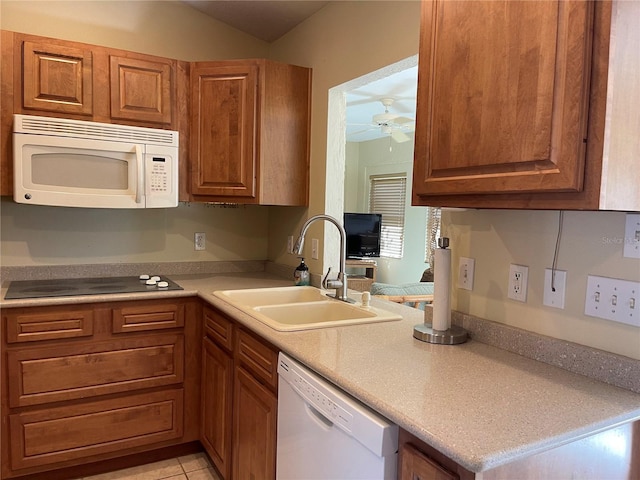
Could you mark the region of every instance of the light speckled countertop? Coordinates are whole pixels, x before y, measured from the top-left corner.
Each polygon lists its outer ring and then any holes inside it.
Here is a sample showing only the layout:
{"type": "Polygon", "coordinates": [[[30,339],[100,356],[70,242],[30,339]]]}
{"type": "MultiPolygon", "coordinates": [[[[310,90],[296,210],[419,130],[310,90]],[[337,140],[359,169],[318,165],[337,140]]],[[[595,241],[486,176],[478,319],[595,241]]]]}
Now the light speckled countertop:
{"type": "MultiPolygon", "coordinates": [[[[290,281],[265,273],[235,274],[170,275],[183,287],[184,291],[156,294],[164,297],[198,295],[357,398],[471,471],[481,472],[640,418],[640,394],[610,385],[472,340],[462,345],[448,346],[427,344],[413,339],[413,325],[423,322],[423,311],[374,299],[372,303],[403,315],[401,321],[294,332],[277,332],[211,294],[215,290],[290,285],[290,281]]],[[[0,307],[10,307],[81,303],[92,301],[148,299],[149,294],[135,294],[26,300],[2,300],[0,307]]],[[[7,289],[4,284],[1,294],[3,299],[7,289]]]]}

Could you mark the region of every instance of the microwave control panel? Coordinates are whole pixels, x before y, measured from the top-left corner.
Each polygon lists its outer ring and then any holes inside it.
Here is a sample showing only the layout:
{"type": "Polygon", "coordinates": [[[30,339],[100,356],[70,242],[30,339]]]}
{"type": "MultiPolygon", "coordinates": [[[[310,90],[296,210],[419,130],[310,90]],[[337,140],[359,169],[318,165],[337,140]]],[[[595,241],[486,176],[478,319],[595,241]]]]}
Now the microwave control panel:
{"type": "Polygon", "coordinates": [[[153,156],[151,163],[151,170],[149,173],[149,179],[150,181],[149,185],[151,193],[165,193],[171,191],[171,169],[170,165],[171,161],[170,159],[162,156],[153,156]]]}
{"type": "Polygon", "coordinates": [[[145,185],[146,197],[145,204],[146,208],[159,208],[176,207],[178,204],[178,168],[177,151],[172,151],[166,147],[154,146],[152,150],[147,147],[147,152],[145,158],[145,185]]]}

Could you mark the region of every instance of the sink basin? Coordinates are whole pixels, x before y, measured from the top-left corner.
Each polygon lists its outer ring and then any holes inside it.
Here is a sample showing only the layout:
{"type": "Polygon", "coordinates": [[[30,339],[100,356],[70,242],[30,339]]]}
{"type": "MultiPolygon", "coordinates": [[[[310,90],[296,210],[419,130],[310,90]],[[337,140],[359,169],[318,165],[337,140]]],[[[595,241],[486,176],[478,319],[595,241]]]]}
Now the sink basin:
{"type": "Polygon", "coordinates": [[[372,306],[364,307],[359,303],[352,304],[333,299],[327,296],[328,292],[312,287],[280,287],[274,288],[216,291],[212,293],[238,308],[259,321],[278,331],[292,331],[399,320],[401,316],[372,306]]]}
{"type": "Polygon", "coordinates": [[[231,303],[238,304],[242,304],[250,307],[307,302],[322,301],[327,300],[326,292],[314,287],[308,286],[300,286],[296,287],[284,287],[218,291],[214,292],[215,295],[226,300],[231,303]]]}

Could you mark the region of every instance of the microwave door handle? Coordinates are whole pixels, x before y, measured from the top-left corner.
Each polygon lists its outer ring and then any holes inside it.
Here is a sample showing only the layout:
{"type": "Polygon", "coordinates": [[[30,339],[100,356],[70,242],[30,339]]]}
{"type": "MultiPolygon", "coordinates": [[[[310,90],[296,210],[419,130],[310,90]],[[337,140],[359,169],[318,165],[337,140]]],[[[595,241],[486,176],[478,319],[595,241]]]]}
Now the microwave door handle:
{"type": "Polygon", "coordinates": [[[142,149],[140,145],[136,144],[134,147],[136,156],[136,168],[137,172],[135,201],[138,205],[142,203],[142,198],[144,186],[143,169],[143,158],[142,149]]]}

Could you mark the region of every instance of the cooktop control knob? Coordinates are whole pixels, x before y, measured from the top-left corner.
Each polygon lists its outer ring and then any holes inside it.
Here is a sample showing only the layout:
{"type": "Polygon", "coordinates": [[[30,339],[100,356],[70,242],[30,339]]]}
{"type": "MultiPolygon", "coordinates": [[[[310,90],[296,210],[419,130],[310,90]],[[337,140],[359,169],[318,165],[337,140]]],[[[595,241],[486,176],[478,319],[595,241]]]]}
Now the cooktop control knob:
{"type": "Polygon", "coordinates": [[[147,280],[151,277],[149,275],[143,274],[139,276],[139,279],[142,280],[147,280]]]}
{"type": "Polygon", "coordinates": [[[161,281],[157,283],[157,287],[160,288],[168,288],[169,285],[167,281],[161,281]]]}
{"type": "Polygon", "coordinates": [[[161,280],[160,276],[153,276],[152,275],[151,280],[153,280],[157,282],[159,282],[161,280]]]}
{"type": "Polygon", "coordinates": [[[152,278],[145,281],[146,285],[156,285],[157,283],[157,281],[152,278]]]}

